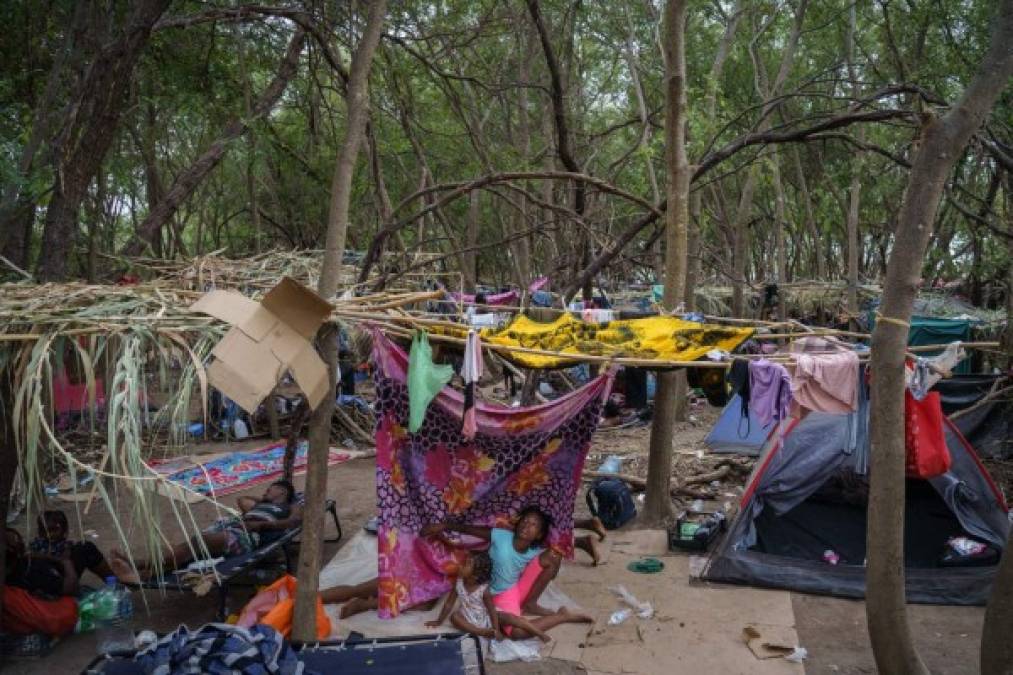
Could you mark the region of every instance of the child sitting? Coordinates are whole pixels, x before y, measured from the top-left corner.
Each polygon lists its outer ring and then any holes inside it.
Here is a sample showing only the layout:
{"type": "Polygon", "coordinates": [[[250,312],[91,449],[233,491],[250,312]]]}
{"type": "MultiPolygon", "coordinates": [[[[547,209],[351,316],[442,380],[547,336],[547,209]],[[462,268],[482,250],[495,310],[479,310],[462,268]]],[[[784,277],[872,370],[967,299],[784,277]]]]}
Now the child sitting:
{"type": "Polygon", "coordinates": [[[68,539],[69,529],[69,522],[64,512],[57,510],[46,510],[37,519],[37,536],[29,545],[30,554],[33,559],[58,563],[69,557],[78,578],[88,569],[101,579],[115,575],[101,552],[93,543],[85,541],[73,541],[68,539]]]}
{"type": "Polygon", "coordinates": [[[561,623],[582,622],[590,618],[572,613],[565,609],[551,615],[529,620],[521,616],[496,610],[488,586],[492,576],[492,560],[486,551],[470,552],[460,567],[458,578],[448,595],[437,620],[426,622],[427,627],[440,627],[450,615],[450,623],[458,630],[486,638],[499,640],[506,639],[499,626],[507,626],[510,639],[520,640],[537,637],[546,643],[552,639],[545,631],[561,623]],[[460,599],[460,608],[453,610],[460,599]]]}

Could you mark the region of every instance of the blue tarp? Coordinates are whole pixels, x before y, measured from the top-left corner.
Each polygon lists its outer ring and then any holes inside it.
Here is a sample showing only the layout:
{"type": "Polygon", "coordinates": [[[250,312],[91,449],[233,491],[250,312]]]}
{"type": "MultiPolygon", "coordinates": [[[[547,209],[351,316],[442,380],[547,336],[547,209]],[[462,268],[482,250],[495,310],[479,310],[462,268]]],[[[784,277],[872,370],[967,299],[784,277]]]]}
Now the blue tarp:
{"type": "Polygon", "coordinates": [[[703,442],[713,453],[733,453],[751,456],[758,456],[767,440],[778,426],[773,423],[763,428],[750,411],[748,419],[743,418],[741,411],[741,399],[737,393],[732,398],[703,442]]]}

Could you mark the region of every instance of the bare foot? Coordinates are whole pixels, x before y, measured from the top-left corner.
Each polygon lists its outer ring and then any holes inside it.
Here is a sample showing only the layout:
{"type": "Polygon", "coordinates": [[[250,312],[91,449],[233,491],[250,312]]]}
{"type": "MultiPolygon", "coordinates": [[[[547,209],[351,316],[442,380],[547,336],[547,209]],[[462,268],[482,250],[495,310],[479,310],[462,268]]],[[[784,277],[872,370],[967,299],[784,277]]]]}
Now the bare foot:
{"type": "Polygon", "coordinates": [[[113,558],[110,562],[110,567],[116,576],[118,581],[125,584],[137,585],[141,583],[140,574],[125,560],[118,558],[113,558]]]}
{"type": "Polygon", "coordinates": [[[339,617],[343,619],[372,609],[376,606],[369,600],[361,598],[352,598],[341,606],[339,617]]]}
{"type": "Polygon", "coordinates": [[[591,530],[597,534],[599,541],[604,541],[607,535],[607,531],[604,526],[601,520],[597,517],[592,517],[591,521],[592,525],[591,530]]]}
{"type": "Polygon", "coordinates": [[[593,538],[589,537],[587,539],[589,551],[588,551],[592,558],[592,562],[593,566],[598,566],[601,556],[599,545],[593,538]]]}

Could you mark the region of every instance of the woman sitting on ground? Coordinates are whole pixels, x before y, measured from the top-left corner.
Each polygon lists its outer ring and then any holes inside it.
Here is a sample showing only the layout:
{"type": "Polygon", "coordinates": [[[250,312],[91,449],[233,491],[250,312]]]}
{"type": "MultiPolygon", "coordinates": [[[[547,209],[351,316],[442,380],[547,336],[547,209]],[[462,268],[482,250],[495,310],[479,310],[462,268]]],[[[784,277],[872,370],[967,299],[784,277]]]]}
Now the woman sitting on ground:
{"type": "MultiPolygon", "coordinates": [[[[260,546],[270,543],[301,522],[302,509],[295,501],[295,488],[289,481],[281,480],[271,484],[259,501],[252,497],[241,497],[236,501],[242,516],[221,519],[188,541],[163,550],[160,568],[168,570],[178,569],[192,562],[197,554],[204,550],[212,557],[245,555],[260,546]]],[[[154,561],[137,560],[135,573],[127,555],[123,551],[113,550],[111,565],[118,578],[125,583],[135,583],[154,574],[157,566],[154,561]]]]}
{"type": "Polygon", "coordinates": [[[19,588],[39,597],[51,599],[67,596],[77,596],[79,589],[79,579],[69,547],[63,549],[59,557],[28,555],[22,535],[8,526],[5,530],[5,577],[4,584],[19,588]]]}
{"type": "MultiPolygon", "coordinates": [[[[374,578],[355,585],[342,585],[320,590],[320,594],[323,604],[341,604],[340,619],[378,608],[378,579],[374,578]]],[[[456,548],[460,546],[446,537],[445,531],[455,531],[474,536],[485,541],[502,542],[503,537],[492,538],[493,529],[483,527],[440,525],[423,527],[422,534],[439,540],[449,547],[456,548]]],[[[543,551],[539,542],[530,558],[538,557],[539,563],[533,566],[544,571],[545,579],[539,579],[539,588],[536,595],[530,592],[525,595],[531,597],[532,609],[537,607],[537,600],[544,588],[557,573],[560,559],[554,551],[543,551]]],[[[544,531],[536,527],[536,531],[543,532],[538,540],[543,541],[548,530],[548,517],[535,507],[530,507],[521,512],[514,530],[515,534],[532,522],[545,524],[544,531]]],[[[575,537],[575,546],[588,552],[596,566],[599,560],[598,546],[591,536],[575,537]]],[[[574,523],[576,527],[594,531],[599,541],[604,540],[606,531],[598,517],[574,523]]],[[[435,605],[436,599],[409,609],[427,611],[435,605]]],[[[533,610],[528,613],[546,616],[557,614],[551,611],[538,608],[542,613],[533,610]]],[[[506,533],[507,541],[511,540],[511,530],[498,530],[506,533]]],[[[520,610],[510,612],[511,607],[507,611],[514,615],[521,615],[520,610]]],[[[505,586],[516,584],[516,579],[505,586]]]]}
{"type": "MultiPolygon", "coordinates": [[[[489,588],[496,608],[501,612],[517,616],[527,615],[550,616],[557,613],[538,605],[538,600],[550,582],[558,573],[561,562],[560,554],[544,545],[551,523],[551,518],[537,507],[529,506],[520,513],[513,530],[446,523],[431,524],[422,529],[422,536],[437,537],[450,530],[490,542],[489,554],[493,562],[492,580],[489,588]]],[[[575,539],[575,545],[589,547],[592,556],[597,563],[597,548],[590,536],[575,539]]],[[[571,613],[582,620],[591,618],[571,613]]],[[[603,536],[603,527],[598,537],[603,536]]]]}

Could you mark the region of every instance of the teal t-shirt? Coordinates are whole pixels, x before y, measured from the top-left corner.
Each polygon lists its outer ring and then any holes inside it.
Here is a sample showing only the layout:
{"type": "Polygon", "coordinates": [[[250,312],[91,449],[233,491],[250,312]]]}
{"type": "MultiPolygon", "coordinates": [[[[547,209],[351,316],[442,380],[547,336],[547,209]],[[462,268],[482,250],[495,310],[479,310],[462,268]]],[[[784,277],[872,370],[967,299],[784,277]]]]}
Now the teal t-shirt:
{"type": "Polygon", "coordinates": [[[532,547],[524,552],[516,552],[512,542],[514,534],[511,530],[496,528],[491,530],[491,542],[489,553],[493,565],[492,578],[489,588],[493,595],[504,592],[516,584],[528,563],[544,550],[540,547],[532,547]]]}

